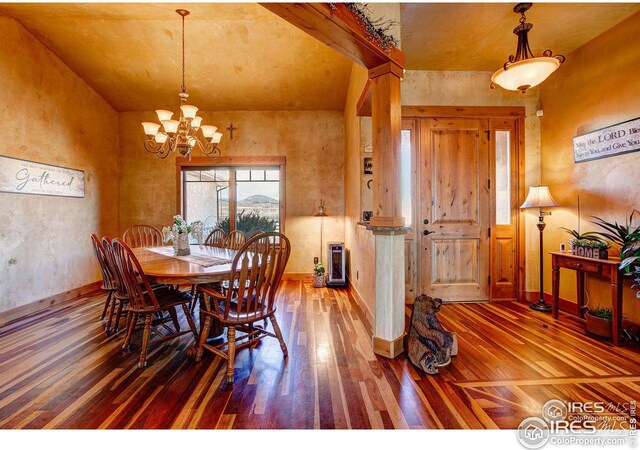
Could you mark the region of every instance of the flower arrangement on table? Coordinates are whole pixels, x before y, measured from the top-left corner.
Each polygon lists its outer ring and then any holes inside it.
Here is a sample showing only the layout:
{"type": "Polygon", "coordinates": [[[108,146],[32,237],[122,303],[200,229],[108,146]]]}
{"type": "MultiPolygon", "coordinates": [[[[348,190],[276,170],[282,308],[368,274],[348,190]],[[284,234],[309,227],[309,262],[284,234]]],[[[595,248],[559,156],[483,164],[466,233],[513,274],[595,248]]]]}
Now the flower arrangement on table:
{"type": "Polygon", "coordinates": [[[166,243],[172,241],[175,256],[184,256],[190,254],[190,250],[189,233],[196,240],[199,245],[202,245],[203,239],[203,233],[204,229],[202,221],[196,221],[189,225],[182,217],[181,215],[175,215],[173,218],[174,221],[171,227],[166,226],[162,228],[163,240],[166,243]]]}

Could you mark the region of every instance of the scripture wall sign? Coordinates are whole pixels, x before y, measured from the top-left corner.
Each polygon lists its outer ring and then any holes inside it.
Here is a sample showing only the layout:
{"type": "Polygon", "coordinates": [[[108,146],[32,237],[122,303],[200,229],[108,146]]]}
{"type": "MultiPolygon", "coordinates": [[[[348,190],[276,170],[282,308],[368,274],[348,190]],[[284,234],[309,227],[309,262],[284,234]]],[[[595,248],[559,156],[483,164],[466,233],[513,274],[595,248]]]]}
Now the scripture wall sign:
{"type": "Polygon", "coordinates": [[[576,163],[613,156],[621,154],[640,150],[640,117],[632,120],[607,127],[574,137],[573,139],[574,155],[574,160],[576,163]]]}
{"type": "Polygon", "coordinates": [[[84,171],[18,159],[4,156],[0,156],[0,192],[31,194],[83,198],[84,194],[84,171]]]}

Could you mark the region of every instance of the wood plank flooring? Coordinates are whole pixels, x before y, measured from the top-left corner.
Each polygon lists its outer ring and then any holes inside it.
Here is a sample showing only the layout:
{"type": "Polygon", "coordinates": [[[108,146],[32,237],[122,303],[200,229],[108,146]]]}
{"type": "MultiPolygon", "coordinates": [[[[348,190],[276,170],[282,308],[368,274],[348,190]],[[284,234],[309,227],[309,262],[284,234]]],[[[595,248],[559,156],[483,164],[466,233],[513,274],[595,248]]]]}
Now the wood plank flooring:
{"type": "Polygon", "coordinates": [[[289,281],[282,285],[277,316],[289,349],[289,358],[284,361],[276,339],[266,339],[255,348],[243,350],[237,355],[235,386],[224,383],[225,364],[209,353],[199,365],[187,357],[185,351],[192,343],[189,335],[152,350],[147,370],[137,370],[140,333],[135,334],[131,353],[120,350],[122,335],[107,337],[99,320],[104,295],[96,295],[16,320],[0,329],[0,428],[287,428],[515,428],[523,418],[540,413],[541,406],[551,398],[578,401],[595,400],[621,403],[640,399],[640,354],[637,347],[617,348],[584,335],[582,321],[566,314],[556,322],[548,315],[532,311],[525,305],[513,302],[444,305],[439,317],[445,327],[459,335],[459,356],[436,377],[419,373],[403,356],[391,361],[371,353],[370,326],[347,289],[314,289],[309,282],[289,281]]]}

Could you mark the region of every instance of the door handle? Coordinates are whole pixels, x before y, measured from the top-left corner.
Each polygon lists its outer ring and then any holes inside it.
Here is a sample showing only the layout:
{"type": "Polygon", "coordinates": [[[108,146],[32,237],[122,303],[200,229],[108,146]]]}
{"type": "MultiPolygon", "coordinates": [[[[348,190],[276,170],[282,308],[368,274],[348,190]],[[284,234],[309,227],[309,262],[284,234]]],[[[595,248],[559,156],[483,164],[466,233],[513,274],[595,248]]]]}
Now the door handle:
{"type": "Polygon", "coordinates": [[[429,220],[428,219],[424,219],[423,222],[424,225],[428,225],[429,224],[429,220]]]}
{"type": "Polygon", "coordinates": [[[424,230],[423,229],[422,234],[426,236],[430,234],[435,233],[434,231],[424,230]]]}

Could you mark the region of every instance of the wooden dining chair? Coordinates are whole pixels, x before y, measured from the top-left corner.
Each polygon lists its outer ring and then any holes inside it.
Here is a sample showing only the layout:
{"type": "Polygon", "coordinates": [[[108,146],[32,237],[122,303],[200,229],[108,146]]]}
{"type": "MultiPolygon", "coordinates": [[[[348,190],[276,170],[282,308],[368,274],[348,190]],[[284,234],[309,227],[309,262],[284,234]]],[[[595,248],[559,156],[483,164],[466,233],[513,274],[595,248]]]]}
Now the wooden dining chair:
{"type": "Polygon", "coordinates": [[[125,286],[129,300],[129,309],[131,316],[128,324],[123,348],[128,350],[135,326],[139,319],[144,319],[144,327],[142,339],[142,346],[138,366],[143,369],[147,364],[146,358],[149,346],[157,344],[191,332],[197,341],[197,332],[195,324],[188,310],[188,305],[192,298],[188,293],[166,286],[153,289],[133,251],[122,239],[117,238],[112,241],[112,245],[116,266],[125,286]],[[180,329],[176,308],[181,306],[189,326],[190,330],[182,331],[180,329]],[[173,330],[168,324],[168,320],[157,314],[165,311],[168,313],[170,319],[173,323],[173,330]],[[151,331],[157,336],[154,341],[150,341],[151,331]]]}
{"type": "Polygon", "coordinates": [[[233,250],[239,250],[246,242],[246,237],[243,231],[235,230],[231,232],[225,239],[223,246],[225,248],[233,250]]]}
{"type": "Polygon", "coordinates": [[[218,247],[223,248],[227,237],[226,233],[221,228],[216,228],[208,235],[203,245],[218,247]]]}
{"type": "Polygon", "coordinates": [[[127,229],[123,235],[123,238],[127,245],[132,248],[141,247],[155,247],[163,245],[163,239],[161,231],[156,228],[156,227],[148,225],[133,225],[127,229]]]}
{"type": "Polygon", "coordinates": [[[107,262],[110,269],[113,274],[116,288],[114,295],[114,299],[107,323],[106,328],[106,332],[109,333],[112,331],[116,334],[119,330],[122,316],[126,306],[127,319],[126,324],[128,324],[131,316],[128,306],[129,302],[129,299],[124,282],[117,267],[111,239],[104,237],[102,239],[102,245],[105,251],[107,258],[107,262]]]}
{"type": "Polygon", "coordinates": [[[105,291],[107,294],[100,320],[104,319],[114,299],[114,293],[116,290],[116,286],[113,272],[111,271],[107,261],[107,256],[104,248],[100,240],[96,234],[91,234],[92,245],[100,268],[103,282],[101,286],[101,290],[105,291]]]}
{"type": "Polygon", "coordinates": [[[229,283],[232,287],[237,284],[238,288],[229,290],[223,295],[214,289],[204,286],[198,288],[205,296],[206,311],[200,311],[205,319],[198,342],[195,361],[200,361],[205,349],[227,360],[227,382],[234,383],[234,364],[236,351],[253,344],[264,337],[269,336],[278,339],[283,355],[287,357],[287,348],[275,316],[276,306],[276,296],[290,253],[290,244],[288,239],[280,233],[264,233],[249,240],[237,253],[232,263],[229,283]],[[212,345],[206,342],[214,318],[219,320],[228,330],[226,341],[212,345]],[[273,333],[254,323],[268,319],[272,322],[273,333]],[[237,331],[245,333],[241,336],[236,336],[237,331]]]}

